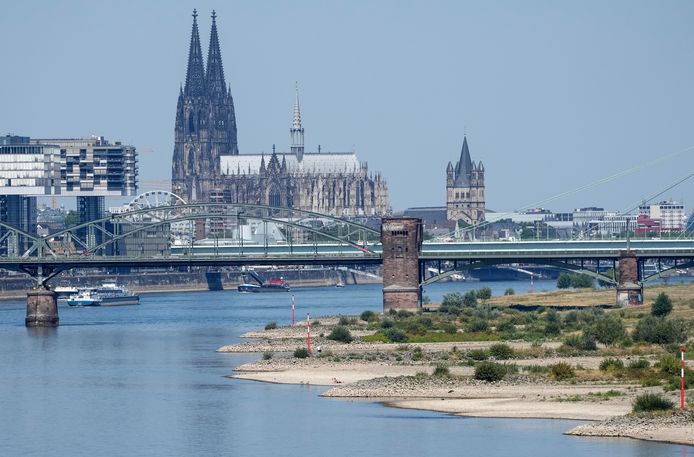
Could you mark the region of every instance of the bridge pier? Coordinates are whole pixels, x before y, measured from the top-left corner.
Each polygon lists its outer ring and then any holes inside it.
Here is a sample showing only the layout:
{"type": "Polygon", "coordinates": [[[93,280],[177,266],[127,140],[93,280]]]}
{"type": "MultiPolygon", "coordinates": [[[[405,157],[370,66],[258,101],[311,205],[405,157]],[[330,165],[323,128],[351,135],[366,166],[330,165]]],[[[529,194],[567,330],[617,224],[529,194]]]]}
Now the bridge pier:
{"type": "Polygon", "coordinates": [[[206,279],[208,286],[208,290],[213,291],[217,291],[224,290],[221,274],[221,272],[217,271],[209,271],[205,273],[206,279]]]}
{"type": "Polygon", "coordinates": [[[639,270],[638,261],[634,252],[628,250],[626,251],[621,251],[618,263],[619,276],[616,295],[616,303],[621,306],[634,305],[639,305],[643,304],[643,287],[639,279],[639,270]]]}
{"type": "Polygon", "coordinates": [[[386,312],[391,309],[401,309],[416,310],[421,306],[420,267],[419,257],[421,252],[423,236],[421,219],[413,218],[383,218],[381,226],[381,239],[383,254],[383,311],[386,312]]]}
{"type": "Polygon", "coordinates": [[[27,293],[27,307],[25,323],[26,327],[53,327],[58,326],[59,321],[56,294],[51,290],[38,288],[32,290],[27,293]]]}

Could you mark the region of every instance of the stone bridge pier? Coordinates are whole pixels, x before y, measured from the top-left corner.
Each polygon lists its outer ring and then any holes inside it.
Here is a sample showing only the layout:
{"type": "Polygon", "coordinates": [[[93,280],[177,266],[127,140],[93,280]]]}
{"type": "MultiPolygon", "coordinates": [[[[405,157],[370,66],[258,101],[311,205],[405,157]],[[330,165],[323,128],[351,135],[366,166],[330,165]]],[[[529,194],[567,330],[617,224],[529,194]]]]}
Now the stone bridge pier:
{"type": "Polygon", "coordinates": [[[27,292],[27,307],[25,323],[26,327],[53,327],[58,326],[59,321],[56,294],[52,290],[41,288],[37,288],[27,292]]]}
{"type": "Polygon", "coordinates": [[[382,218],[381,234],[383,269],[383,311],[386,312],[391,309],[400,309],[415,310],[420,307],[422,294],[420,284],[421,275],[419,258],[422,247],[423,235],[422,220],[417,218],[382,218]]]}

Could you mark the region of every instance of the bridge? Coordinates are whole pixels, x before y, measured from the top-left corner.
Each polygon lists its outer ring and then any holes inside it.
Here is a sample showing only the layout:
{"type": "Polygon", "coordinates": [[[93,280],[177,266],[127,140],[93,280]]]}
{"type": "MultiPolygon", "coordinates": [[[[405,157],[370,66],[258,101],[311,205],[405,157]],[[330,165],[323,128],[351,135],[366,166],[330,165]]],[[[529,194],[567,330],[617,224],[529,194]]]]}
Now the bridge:
{"type": "Polygon", "coordinates": [[[315,265],[350,266],[383,264],[384,308],[416,308],[421,304],[421,286],[458,272],[486,265],[525,264],[551,265],[561,269],[584,272],[609,283],[617,284],[618,301],[621,285],[627,301],[640,299],[642,281],[656,278],[667,269],[694,266],[694,240],[573,240],[494,242],[423,242],[421,220],[408,218],[386,218],[378,229],[319,213],[258,205],[206,203],[135,208],[123,213],[84,223],[44,237],[38,236],[0,222],[0,268],[23,272],[35,279],[35,288],[27,294],[27,325],[57,325],[58,319],[54,296],[47,282],[65,270],[90,268],[211,267],[255,265],[315,265]],[[152,253],[139,250],[130,240],[142,239],[143,234],[153,234],[165,247],[152,253]],[[655,274],[647,275],[643,267],[647,261],[660,264],[655,274]],[[245,227],[256,227],[251,240],[244,233],[245,227]],[[426,271],[433,266],[439,274],[426,279],[426,271]],[[198,231],[214,235],[201,242],[198,231]],[[270,224],[275,227],[276,236],[271,236],[270,224]],[[178,237],[173,243],[169,240],[175,233],[178,237]],[[602,272],[611,268],[612,276],[602,272]]]}

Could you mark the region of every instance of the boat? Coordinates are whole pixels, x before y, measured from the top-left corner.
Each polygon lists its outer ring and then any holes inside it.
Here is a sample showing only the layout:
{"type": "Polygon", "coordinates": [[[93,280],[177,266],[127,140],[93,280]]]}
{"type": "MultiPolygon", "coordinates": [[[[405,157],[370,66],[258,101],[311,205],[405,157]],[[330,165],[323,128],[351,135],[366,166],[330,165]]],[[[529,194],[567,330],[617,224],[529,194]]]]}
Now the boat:
{"type": "Polygon", "coordinates": [[[69,286],[58,286],[53,289],[56,295],[57,304],[61,305],[62,304],[66,304],[68,299],[72,296],[77,294],[81,291],[78,288],[69,286]]]}
{"type": "Polygon", "coordinates": [[[254,271],[251,270],[247,273],[252,276],[259,284],[243,283],[238,286],[238,291],[243,293],[254,292],[285,292],[290,291],[290,286],[282,278],[278,279],[273,279],[265,281],[257,275],[254,271]]]}
{"type": "Polygon", "coordinates": [[[258,292],[258,290],[261,286],[257,284],[243,283],[238,286],[238,291],[244,293],[258,292]]]}
{"type": "Polygon", "coordinates": [[[97,288],[80,290],[77,294],[71,295],[67,300],[68,306],[103,306],[126,305],[134,305],[139,304],[139,296],[124,288],[120,287],[113,283],[105,283],[97,288]]]}
{"type": "Polygon", "coordinates": [[[336,288],[341,288],[345,287],[345,284],[340,281],[341,282],[337,282],[335,285],[336,288]]]}

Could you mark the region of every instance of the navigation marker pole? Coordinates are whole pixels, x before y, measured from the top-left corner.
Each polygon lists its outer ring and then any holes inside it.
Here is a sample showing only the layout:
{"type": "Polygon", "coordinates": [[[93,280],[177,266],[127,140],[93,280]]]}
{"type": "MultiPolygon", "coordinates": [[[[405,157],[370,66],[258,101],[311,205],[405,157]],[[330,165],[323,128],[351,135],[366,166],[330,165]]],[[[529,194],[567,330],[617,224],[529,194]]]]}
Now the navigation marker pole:
{"type": "Polygon", "coordinates": [[[307,346],[308,352],[310,355],[311,351],[311,343],[310,324],[310,315],[311,314],[307,313],[307,346]]]}
{"type": "Polygon", "coordinates": [[[685,346],[680,344],[681,360],[681,410],[684,410],[685,406],[685,361],[684,363],[685,346]]]}
{"type": "Polygon", "coordinates": [[[292,328],[295,324],[295,301],[294,296],[292,293],[291,300],[291,306],[292,304],[291,311],[291,322],[292,328]]]}

